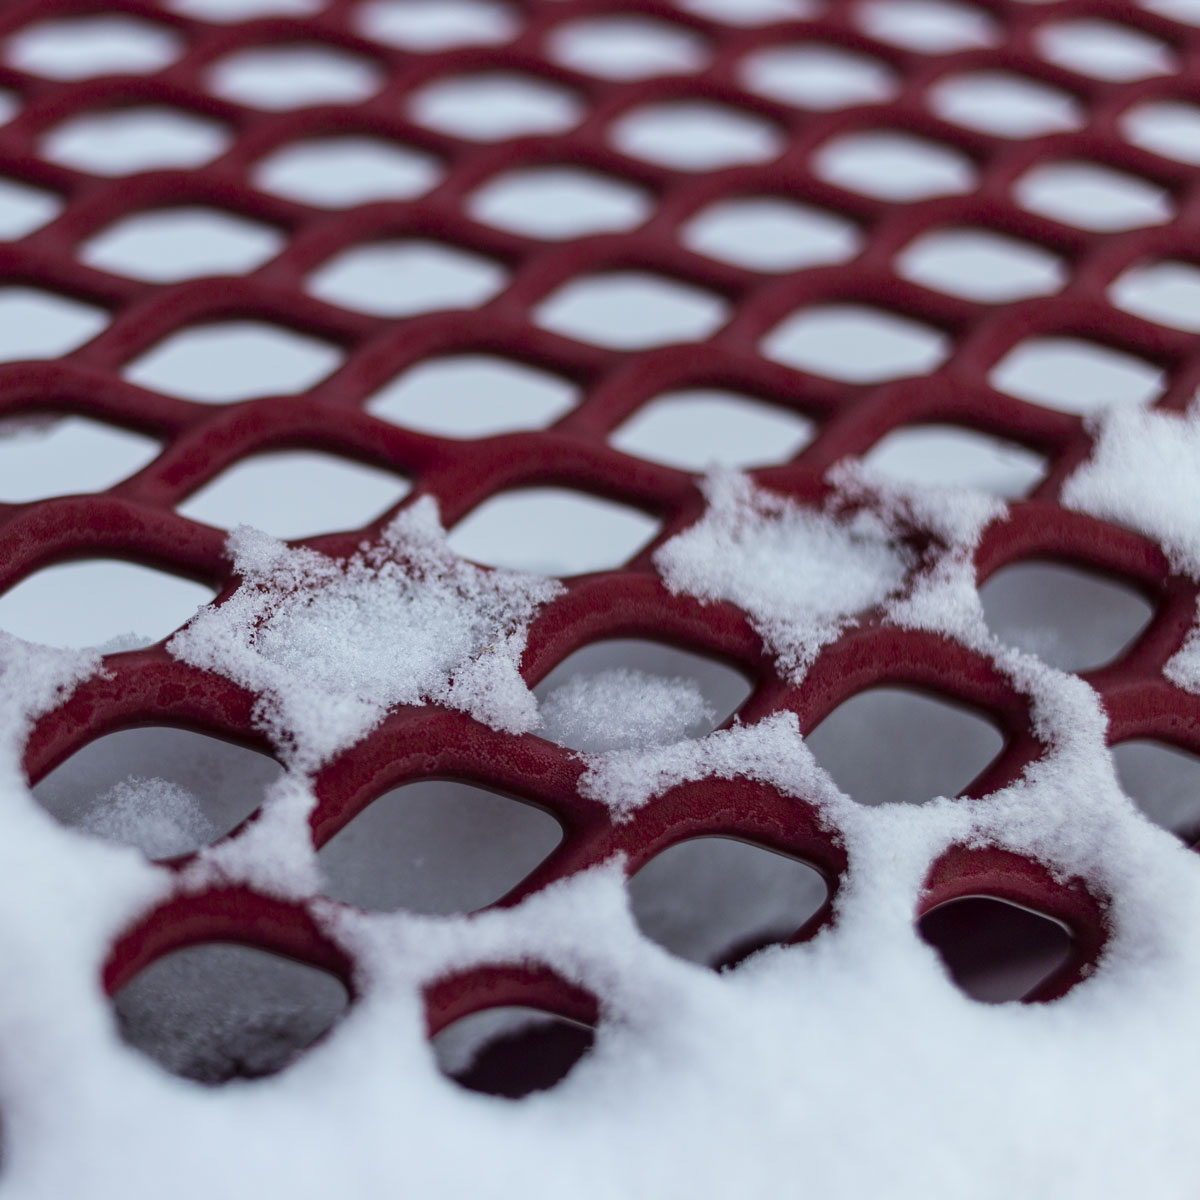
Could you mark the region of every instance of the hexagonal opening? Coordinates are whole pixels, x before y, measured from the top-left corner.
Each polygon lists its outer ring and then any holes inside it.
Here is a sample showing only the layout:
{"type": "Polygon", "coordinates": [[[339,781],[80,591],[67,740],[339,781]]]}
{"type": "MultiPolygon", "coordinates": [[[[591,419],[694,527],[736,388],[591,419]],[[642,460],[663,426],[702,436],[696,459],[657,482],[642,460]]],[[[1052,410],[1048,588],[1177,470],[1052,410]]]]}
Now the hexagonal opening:
{"type": "Polygon", "coordinates": [[[208,87],[213,94],[230,101],[266,111],[285,111],[319,105],[357,104],[373,95],[383,84],[384,74],[371,59],[318,43],[301,43],[292,45],[254,47],[235,51],[214,63],[208,70],[208,87]]]}
{"type": "Polygon", "coordinates": [[[993,18],[979,8],[938,0],[870,0],[855,7],[855,14],[859,27],[871,37],[906,50],[929,55],[944,54],[995,45],[1001,40],[1001,33],[993,18]]]}
{"type": "Polygon", "coordinates": [[[739,73],[745,87],[752,92],[804,110],[831,111],[860,105],[882,103],[894,97],[900,88],[894,72],[880,60],[836,46],[813,43],[801,43],[794,45],[772,46],[752,52],[741,63],[739,73]]]}
{"type": "Polygon", "coordinates": [[[176,60],[183,53],[184,43],[175,30],[137,18],[113,14],[48,19],[25,27],[8,36],[5,45],[4,62],[18,70],[56,80],[71,81],[106,75],[144,75],[156,73],[176,60]]]}
{"type": "Polygon", "coordinates": [[[73,351],[100,333],[109,324],[109,315],[106,310],[73,298],[31,287],[14,285],[0,287],[0,362],[55,358],[73,351]]]}
{"type": "Polygon", "coordinates": [[[1067,93],[1040,82],[1007,72],[981,71],[947,77],[937,82],[929,92],[930,107],[940,117],[955,124],[999,137],[1011,139],[1031,138],[1079,128],[1084,123],[1084,112],[1076,99],[1067,93]]]}
{"type": "Polygon", "coordinates": [[[1037,51],[1044,59],[1068,70],[1110,82],[1125,83],[1176,72],[1179,68],[1176,57],[1166,43],[1144,32],[1116,22],[1086,18],[1045,24],[1036,31],[1034,40],[1037,51]]]}
{"type": "Polygon", "coordinates": [[[2,178],[0,182],[0,240],[17,240],[44,226],[62,210],[63,200],[56,194],[14,179],[2,178]]]}
{"type": "Polygon", "coordinates": [[[1174,746],[1151,739],[1135,739],[1112,746],[1113,759],[1121,786],[1150,820],[1180,837],[1186,844],[1194,844],[1200,837],[1200,757],[1174,746]]]}
{"type": "Polygon", "coordinates": [[[490,142],[525,136],[562,133],[578,124],[584,113],[582,102],[575,93],[561,86],[533,77],[511,72],[492,72],[437,79],[419,88],[411,97],[409,111],[415,122],[437,132],[473,141],[490,142]]]}
{"type": "Polygon", "coordinates": [[[554,61],[573,70],[611,80],[631,81],[658,76],[688,73],[701,69],[710,57],[705,39],[692,30],[660,20],[622,13],[580,18],[557,26],[550,34],[547,43],[549,55],[554,61]]]}
{"type": "Polygon", "coordinates": [[[1165,157],[1191,165],[1200,165],[1200,106],[1182,101],[1162,100],[1136,105],[1123,114],[1120,120],[1120,131],[1130,143],[1165,157]]]}
{"type": "Polygon", "coordinates": [[[1162,224],[1172,219],[1174,207],[1168,192],[1147,180],[1087,161],[1067,161],[1037,165],[1020,177],[1014,185],[1014,195],[1019,206],[1030,212],[1091,232],[1116,232],[1162,224]]]}
{"type": "Polygon", "coordinates": [[[870,130],[837,135],[822,145],[813,156],[813,169],[820,178],[839,187],[877,199],[903,203],[971,192],[977,185],[977,172],[971,160],[952,147],[900,132],[885,130],[870,130]]]}
{"type": "Polygon", "coordinates": [[[418,53],[435,53],[463,46],[497,45],[511,40],[520,28],[518,17],[508,5],[487,0],[372,0],[356,8],[354,19],[359,32],[364,36],[383,44],[418,53]]]}
{"type": "Polygon", "coordinates": [[[903,249],[896,259],[896,270],[902,277],[937,291],[982,303],[1005,303],[1058,292],[1067,282],[1068,274],[1062,259],[1042,246],[1001,235],[985,229],[947,228],[922,234],[903,249]]]}
{"type": "Polygon", "coordinates": [[[1161,325],[1190,332],[1200,332],[1200,269],[1190,263],[1166,260],[1138,265],[1122,273],[1109,288],[1109,296],[1115,307],[1161,325]]]}
{"type": "Polygon", "coordinates": [[[617,119],[610,128],[609,140],[616,149],[631,157],[682,171],[710,171],[738,165],[766,162],[779,157],[786,145],[780,130],[771,122],[751,113],[707,101],[667,101],[634,108],[617,119]]]}

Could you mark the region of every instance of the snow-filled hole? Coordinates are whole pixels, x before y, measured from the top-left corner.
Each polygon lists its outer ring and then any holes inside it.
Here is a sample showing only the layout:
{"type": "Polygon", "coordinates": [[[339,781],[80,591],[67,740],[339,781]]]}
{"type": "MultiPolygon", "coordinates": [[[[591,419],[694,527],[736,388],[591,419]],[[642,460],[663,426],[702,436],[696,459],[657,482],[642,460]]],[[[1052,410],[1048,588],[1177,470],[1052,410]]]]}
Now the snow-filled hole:
{"type": "Polygon", "coordinates": [[[46,566],[18,582],[0,597],[0,628],[27,641],[54,646],[99,647],[112,652],[154,643],[184,624],[200,606],[213,600],[216,589],[160,570],[116,559],[94,558],[46,566]]]}
{"type": "Polygon", "coordinates": [[[508,276],[500,264],[467,251],[435,242],[404,240],[372,243],[350,247],[335,255],[310,275],[305,288],[319,299],[352,310],[378,316],[399,317],[441,310],[471,308],[484,303],[502,289],[508,276]]]}
{"type": "Polygon", "coordinates": [[[817,424],[800,413],[763,402],[741,394],[715,389],[692,389],[662,394],[643,405],[608,438],[611,445],[622,452],[690,471],[704,471],[716,466],[745,469],[787,461],[813,440],[817,424]]]}
{"type": "Polygon", "coordinates": [[[632,351],[676,343],[704,340],[727,321],[730,307],[721,296],[684,282],[644,272],[628,270],[575,278],[555,289],[538,304],[533,313],[536,324],[552,332],[606,348],[632,351]]]}
{"type": "Polygon", "coordinates": [[[1109,289],[1109,296],[1116,307],[1161,325],[1190,332],[1200,332],[1200,268],[1192,264],[1176,261],[1159,261],[1133,267],[1117,278],[1109,289]]]}
{"type": "Polygon", "coordinates": [[[470,1091],[512,1099],[548,1089],[560,1082],[594,1045],[594,1032],[590,1027],[538,1009],[518,1006],[503,1006],[480,1011],[453,1022],[431,1039],[438,1066],[447,1077],[470,1091]]]}
{"type": "Polygon", "coordinates": [[[1048,462],[1044,456],[1016,443],[957,426],[945,425],[921,425],[896,429],[879,441],[864,458],[870,467],[903,483],[952,487],[968,487],[1007,499],[1021,498],[1043,477],[1048,462]]]}
{"type": "Polygon", "coordinates": [[[618,150],[634,158],[685,171],[708,171],[735,166],[766,162],[778,157],[785,147],[783,135],[774,124],[754,114],[707,101],[668,101],[633,109],[620,117],[610,129],[610,141],[618,150]]]}
{"type": "Polygon", "coordinates": [[[868,0],[857,6],[855,13],[859,27],[870,36],[903,49],[930,55],[951,53],[994,45],[1000,40],[1000,32],[992,18],[981,9],[940,0],[868,0]]]}
{"type": "Polygon", "coordinates": [[[515,489],[495,495],[470,512],[449,531],[448,544],[457,554],[484,565],[561,576],[613,569],[622,565],[653,538],[660,527],[657,519],[627,505],[572,490],[544,487],[515,489]]]}
{"type": "Polygon", "coordinates": [[[769,944],[789,940],[819,910],[829,893],[822,875],[806,863],[751,843],[718,836],[705,836],[678,843],[654,857],[630,879],[628,885],[633,914],[643,933],[670,952],[690,961],[716,967],[728,965],[769,944]]]}
{"type": "Polygon", "coordinates": [[[488,181],[468,197],[467,210],[473,219],[499,229],[543,240],[560,240],[631,229],[644,222],[652,212],[652,199],[643,189],[618,178],[569,166],[546,166],[509,171],[488,181]]]}
{"type": "Polygon", "coordinates": [[[144,467],[159,453],[160,443],[149,437],[79,416],[45,416],[0,418],[0,503],[22,503],[54,496],[103,491],[144,467]]]}
{"type": "Polygon", "coordinates": [[[430,359],[411,366],[366,400],[366,410],[387,422],[439,436],[471,438],[546,427],[574,407],[578,400],[578,388],[566,379],[516,361],[480,354],[463,354],[430,359]]]}
{"type": "Polygon", "coordinates": [[[93,834],[139,848],[151,858],[169,857],[197,850],[233,829],[260,807],[267,788],[283,771],[273,758],[239,744],[189,730],[162,726],[150,726],[107,733],[78,750],[32,787],[34,798],[61,822],[93,834]]]}
{"type": "Polygon", "coordinates": [[[986,71],[948,77],[934,85],[929,94],[930,107],[940,117],[955,124],[1003,138],[1016,139],[1037,137],[1078,128],[1083,123],[1084,115],[1079,103],[1067,93],[1040,82],[1009,73],[986,71]]]}
{"type": "Polygon", "coordinates": [[[1017,240],[985,229],[957,228],[936,230],[920,235],[897,256],[896,267],[902,277],[934,290],[982,303],[1005,303],[1055,293],[1063,287],[1068,277],[1063,261],[1052,252],[1033,243],[1017,240]]]}
{"type": "Polygon", "coordinates": [[[280,326],[249,319],[225,321],[185,328],[162,339],[126,365],[122,375],[132,383],[162,393],[205,404],[230,404],[261,396],[297,394],[316,385],[340,365],[343,356],[338,347],[280,326]]]}
{"type": "Polygon", "coordinates": [[[828,305],[802,310],[787,317],[764,337],[760,347],[768,359],[817,375],[849,383],[868,384],[927,374],[939,368],[951,350],[949,338],[937,329],[887,311],[855,305],[828,305]]]}
{"type": "Polygon", "coordinates": [[[1107,663],[1127,648],[1146,626],[1155,611],[1144,595],[1129,584],[1069,564],[1030,561],[1011,564],[994,573],[979,589],[985,616],[992,631],[1007,643],[1034,654],[1053,667],[1071,671],[1087,670],[1107,663]]]}
{"type": "Polygon", "coordinates": [[[21,29],[7,40],[4,57],[5,63],[18,70],[56,80],[80,80],[105,75],[142,75],[156,73],[178,58],[183,48],[182,41],[172,29],[135,18],[108,14],[45,21],[21,29]]]}
{"type": "Polygon", "coordinates": [[[165,7],[174,12],[217,23],[231,23],[267,16],[304,16],[316,13],[326,4],[328,0],[167,0],[165,7]]]}
{"type": "Polygon", "coordinates": [[[626,81],[695,71],[704,66],[709,56],[706,43],[698,34],[681,26],[628,14],[613,14],[582,18],[559,26],[550,34],[547,45],[550,57],[563,66],[606,79],[626,81]]]}
{"type": "Polygon", "coordinates": [[[1136,105],[1121,116],[1120,127],[1125,138],[1133,144],[1157,154],[1191,165],[1200,165],[1200,105],[1179,101],[1163,100],[1136,105]]]}
{"type": "Polygon", "coordinates": [[[740,70],[741,79],[749,91],[802,109],[826,111],[887,101],[897,93],[898,82],[893,71],[879,60],[838,47],[814,43],[772,46],[753,52],[743,60],[740,70]]]}
{"type": "Polygon", "coordinates": [[[14,179],[0,178],[0,240],[15,240],[23,237],[45,225],[61,211],[63,203],[60,197],[53,193],[14,179]]]}
{"type": "Polygon", "coordinates": [[[508,5],[487,0],[373,0],[357,8],[354,19],[359,32],[364,36],[383,44],[419,53],[434,53],[462,46],[496,45],[511,40],[520,28],[517,17],[508,5]]]}
{"type": "Polygon", "coordinates": [[[597,751],[664,744],[706,734],[734,713],[750,694],[751,684],[741,672],[718,660],[662,643],[638,639],[613,639],[586,645],[563,660],[534,689],[544,723],[542,735],[574,750],[597,751]]]}
{"type": "Polygon", "coordinates": [[[281,249],[285,239],[278,229],[231,213],[199,207],[179,207],[139,213],[122,218],[87,239],[80,248],[80,260],[94,268],[149,282],[168,283],[207,276],[244,274],[259,267],[281,249]]]}
{"type": "Polygon", "coordinates": [[[383,75],[378,66],[369,59],[321,44],[320,43],[257,47],[236,51],[215,63],[209,70],[209,88],[214,95],[233,102],[268,111],[284,111],[317,105],[356,104],[374,94],[382,85],[383,75]]]}
{"type": "Polygon", "coordinates": [[[1091,162],[1065,161],[1036,166],[1018,179],[1014,188],[1015,200],[1025,210],[1087,231],[1109,233],[1162,224],[1171,219],[1174,210],[1171,199],[1163,189],[1144,179],[1091,162]]]}
{"type": "Polygon", "coordinates": [[[210,942],[174,951],[148,965],[113,997],[113,1010],[122,1039],[175,1075],[213,1085],[236,1079],[252,1079],[278,1072],[332,1028],[349,1004],[349,995],[341,982],[326,970],[247,946],[210,942]]]}
{"type": "Polygon", "coordinates": [[[335,898],[371,910],[443,914],[472,912],[499,899],[538,866],[560,842],[563,833],[558,821],[540,809],[464,782],[440,780],[409,783],[378,797],[321,848],[317,857],[325,876],[327,893],[335,898]]]}
{"type": "Polygon", "coordinates": [[[571,90],[534,77],[508,72],[490,72],[480,74],[437,79],[416,90],[410,102],[410,115],[415,122],[438,132],[473,141],[493,142],[526,136],[562,133],[575,126],[582,118],[584,109],[580,98],[571,90]]]}
{"type": "Polygon", "coordinates": [[[372,137],[347,135],[313,139],[284,145],[264,157],[253,170],[254,185],[264,192],[323,208],[337,209],[381,201],[408,199],[424,194],[441,178],[442,168],[433,156],[401,144],[372,137]]]}
{"type": "Polygon", "coordinates": [[[0,287],[0,363],[26,360],[55,358],[73,351],[95,336],[108,324],[109,314],[103,309],[73,298],[39,289],[17,285],[0,287]]]}
{"type": "Polygon", "coordinates": [[[227,126],[213,119],[167,106],[138,106],[103,112],[83,112],[51,127],[41,138],[40,155],[53,163],[101,176],[118,177],[153,170],[187,169],[205,166],[225,151],[233,139],[227,126]]]}
{"type": "Polygon", "coordinates": [[[1190,845],[1200,839],[1200,757],[1176,747],[1150,739],[1138,739],[1120,743],[1112,748],[1113,759],[1122,787],[1144,813],[1156,824],[1176,834],[1190,845]]]}
{"type": "Polygon", "coordinates": [[[993,367],[987,379],[994,388],[1018,398],[1062,411],[1080,414],[1096,412],[1115,404],[1137,406],[1145,405],[1162,393],[1165,382],[1163,371],[1150,363],[1102,345],[1073,338],[1048,337],[1031,339],[1014,345],[993,367]]]}
{"type": "Polygon", "coordinates": [[[315,451],[293,450],[254,455],[237,461],[176,507],[182,516],[224,529],[246,524],[282,539],[295,539],[364,526],[398,503],[411,490],[408,482],[390,471],[315,451]]]}
{"type": "Polygon", "coordinates": [[[856,224],[840,215],[772,196],[726,199],[705,207],[684,224],[680,237],[686,247],[710,258],[759,271],[779,273],[844,261],[857,253],[863,238],[856,224]]]}
{"type": "Polygon", "coordinates": [[[1175,72],[1179,67],[1174,55],[1165,43],[1139,30],[1105,20],[1083,19],[1045,25],[1038,30],[1035,39],[1036,48],[1044,59],[1066,69],[1104,81],[1124,83],[1175,72]]]}
{"type": "Polygon", "coordinates": [[[989,1003],[1021,1000],[1065,963],[1071,951],[1072,938],[1066,928],[1057,921],[1017,905],[982,895],[950,901],[925,914],[918,926],[922,938],[936,950],[953,982],[972,999],[989,1003]]]}
{"type": "Polygon", "coordinates": [[[937,797],[958,795],[995,758],[1005,742],[1000,732],[982,713],[964,705],[903,688],[880,686],[858,693],[827,715],[806,739],[813,754],[840,787],[861,804],[905,803],[918,804],[937,797]]]}
{"type": "Polygon", "coordinates": [[[941,196],[963,194],[973,191],[977,182],[976,170],[970,159],[954,148],[901,132],[885,130],[871,130],[837,135],[819,148],[813,158],[813,170],[822,179],[839,187],[874,198],[896,202],[913,202],[941,196]]]}

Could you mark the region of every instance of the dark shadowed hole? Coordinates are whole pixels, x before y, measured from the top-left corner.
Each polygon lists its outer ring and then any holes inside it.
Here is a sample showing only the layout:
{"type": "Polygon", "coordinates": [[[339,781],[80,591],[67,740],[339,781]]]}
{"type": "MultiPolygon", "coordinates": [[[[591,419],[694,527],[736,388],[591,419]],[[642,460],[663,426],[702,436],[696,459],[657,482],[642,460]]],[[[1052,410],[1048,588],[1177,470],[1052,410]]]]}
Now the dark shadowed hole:
{"type": "Polygon", "coordinates": [[[920,936],[937,951],[955,984],[972,999],[993,1003],[1022,999],[1063,965],[1069,955],[1071,939],[1066,929],[1055,921],[1014,904],[982,896],[974,896],[948,902],[926,914],[919,923],[920,936]]]}
{"type": "Polygon", "coordinates": [[[1200,758],[1183,750],[1152,740],[1131,740],[1113,747],[1112,751],[1118,776],[1123,788],[1150,820],[1163,828],[1175,833],[1190,845],[1200,840],[1200,758]]]}
{"type": "Polygon", "coordinates": [[[644,934],[671,952],[690,961],[718,967],[732,963],[765,946],[790,939],[823,905],[829,892],[821,874],[806,863],[752,844],[722,837],[700,837],[671,846],[646,864],[628,883],[633,914],[644,934]]]}
{"type": "Polygon", "coordinates": [[[805,739],[817,759],[844,791],[861,804],[874,805],[889,802],[921,803],[938,796],[954,796],[967,786],[999,752],[1004,743],[1000,732],[981,713],[964,706],[901,688],[879,687],[856,694],[828,715],[805,739]]]}
{"type": "Polygon", "coordinates": [[[193,851],[231,830],[260,806],[266,789],[283,771],[274,758],[239,745],[188,730],[165,727],[148,727],[111,733],[85,745],[32,788],[35,799],[61,822],[115,841],[135,846],[154,859],[193,851]]]}
{"type": "Polygon", "coordinates": [[[553,817],[530,805],[458,781],[422,781],[398,787],[378,798],[319,850],[318,858],[326,877],[329,896],[372,910],[447,914],[473,911],[497,900],[540,864],[560,842],[563,830],[553,817]]]}
{"type": "Polygon", "coordinates": [[[207,943],[169,953],[148,966],[114,996],[113,1006],[122,1039],[174,1074],[205,1083],[219,1083],[238,1078],[255,1078],[279,1071],[332,1027],[350,1002],[344,984],[324,970],[254,948],[221,943],[207,943]]]}
{"type": "Polygon", "coordinates": [[[1143,630],[1154,613],[1151,603],[1138,591],[1127,584],[1080,568],[1047,562],[1021,562],[1004,568],[989,578],[979,590],[985,616],[992,631],[1005,642],[1036,655],[1050,665],[1064,670],[1077,671],[1096,667],[1117,657],[1143,630]]]}
{"type": "Polygon", "coordinates": [[[433,1044],[439,1067],[445,1075],[469,1090],[512,1099],[547,1089],[561,1081],[594,1044],[594,1031],[590,1027],[538,1009],[508,1005],[485,1010],[457,1020],[434,1037],[433,1044]]]}

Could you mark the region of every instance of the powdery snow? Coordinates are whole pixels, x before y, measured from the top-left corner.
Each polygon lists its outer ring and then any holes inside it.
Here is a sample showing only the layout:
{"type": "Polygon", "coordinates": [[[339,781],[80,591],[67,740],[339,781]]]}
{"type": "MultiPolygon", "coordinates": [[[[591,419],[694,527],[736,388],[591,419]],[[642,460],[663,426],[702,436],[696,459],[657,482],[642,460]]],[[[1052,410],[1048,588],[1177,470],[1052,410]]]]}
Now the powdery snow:
{"type": "Polygon", "coordinates": [[[185,853],[209,841],[218,831],[206,817],[196,797],[178,784],[166,779],[131,776],[105,792],[83,816],[79,823],[81,829],[116,842],[136,847],[151,858],[165,858],[185,853]]]}

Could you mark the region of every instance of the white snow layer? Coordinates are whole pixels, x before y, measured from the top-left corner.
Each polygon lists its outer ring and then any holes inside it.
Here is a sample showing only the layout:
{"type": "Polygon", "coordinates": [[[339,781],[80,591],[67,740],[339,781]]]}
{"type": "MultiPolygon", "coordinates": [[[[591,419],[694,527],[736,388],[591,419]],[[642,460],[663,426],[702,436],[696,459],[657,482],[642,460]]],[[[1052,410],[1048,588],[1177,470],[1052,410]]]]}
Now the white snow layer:
{"type": "MultiPolygon", "coordinates": [[[[0,953],[10,985],[0,990],[0,1185],[13,1200],[149,1200],[167,1189],[179,1200],[295,1200],[492,1197],[658,1200],[811,1194],[832,1199],[1195,1196],[1193,1111],[1200,1100],[1200,1044],[1193,1035],[1200,985],[1200,859],[1141,816],[1116,783],[1100,700],[1085,682],[1000,643],[986,629],[971,580],[970,546],[998,509],[962,493],[873,494],[866,475],[843,470],[828,505],[809,508],[728,476],[711,482],[709,514],[662,549],[657,561],[671,589],[742,605],[785,670],[798,679],[823,642],[872,607],[885,619],[944,632],[994,661],[1026,698],[1044,753],[1013,786],[976,800],[933,798],[923,805],[857,805],[820,769],[787,712],[699,738],[590,754],[582,787],[624,813],[683,778],[750,776],[816,808],[843,839],[849,864],[836,893],[834,923],[806,945],[766,950],[724,975],[676,959],[643,936],[631,916],[620,860],[575,875],[516,906],[463,917],[362,913],[322,899],[305,827],[312,793],[294,772],[273,787],[263,817],[200,859],[191,886],[216,869],[303,899],[357,962],[356,999],[328,1036],[276,1076],[213,1088],[178,1080],[123,1043],[97,978],[112,938],[166,893],[169,875],[136,851],[64,828],[34,804],[18,766],[29,723],[100,666],[95,656],[52,651],[0,636],[0,913],[0,953]],[[956,990],[913,918],[930,864],[950,844],[1002,844],[1083,880],[1108,903],[1109,945],[1094,974],[1052,1005],[979,1005],[956,990]],[[600,999],[596,1046],[557,1087],[515,1103],[467,1092],[441,1076],[425,1035],[421,988],[446,973],[493,962],[542,962],[600,999]],[[909,528],[927,536],[919,553],[897,539],[909,528]]],[[[392,703],[451,703],[508,732],[534,728],[538,714],[517,672],[526,624],[557,583],[468,567],[447,552],[431,504],[410,509],[381,542],[340,563],[242,531],[233,543],[244,586],[175,637],[173,651],[257,691],[262,724],[294,767],[307,771],[363,734],[392,703]]]]}

